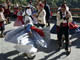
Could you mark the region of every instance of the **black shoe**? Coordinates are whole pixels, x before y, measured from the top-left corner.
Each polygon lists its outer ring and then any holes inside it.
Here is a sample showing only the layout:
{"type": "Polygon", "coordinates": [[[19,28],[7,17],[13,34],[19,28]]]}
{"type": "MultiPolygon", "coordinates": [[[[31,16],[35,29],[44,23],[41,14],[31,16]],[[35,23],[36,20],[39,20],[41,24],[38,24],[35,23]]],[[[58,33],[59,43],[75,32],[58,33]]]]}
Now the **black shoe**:
{"type": "Polygon", "coordinates": [[[69,55],[70,53],[70,51],[66,51],[66,55],[69,55]]]}
{"type": "Polygon", "coordinates": [[[69,55],[71,53],[71,49],[70,47],[67,51],[66,49],[66,55],[69,55]]]}

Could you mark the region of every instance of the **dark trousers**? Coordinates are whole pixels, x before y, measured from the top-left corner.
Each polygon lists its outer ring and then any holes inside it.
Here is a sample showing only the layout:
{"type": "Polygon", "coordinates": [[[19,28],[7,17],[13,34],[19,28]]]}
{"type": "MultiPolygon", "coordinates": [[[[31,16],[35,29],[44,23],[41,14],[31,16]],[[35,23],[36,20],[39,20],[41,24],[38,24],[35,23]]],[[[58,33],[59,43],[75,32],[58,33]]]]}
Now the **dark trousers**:
{"type": "Polygon", "coordinates": [[[67,27],[60,27],[58,32],[57,33],[58,40],[59,46],[60,48],[62,45],[62,36],[64,33],[65,39],[65,50],[68,50],[69,42],[69,28],[67,27]]]}

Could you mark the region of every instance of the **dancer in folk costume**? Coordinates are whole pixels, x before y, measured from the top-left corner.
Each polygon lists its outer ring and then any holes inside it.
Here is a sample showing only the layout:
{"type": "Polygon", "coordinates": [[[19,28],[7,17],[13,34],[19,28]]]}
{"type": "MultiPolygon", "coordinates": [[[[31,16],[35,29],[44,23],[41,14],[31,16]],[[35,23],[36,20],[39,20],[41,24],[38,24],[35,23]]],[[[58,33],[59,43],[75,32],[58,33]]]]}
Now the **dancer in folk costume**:
{"type": "Polygon", "coordinates": [[[5,28],[4,27],[4,21],[6,20],[3,13],[4,13],[4,9],[2,8],[0,8],[0,29],[1,33],[0,37],[3,37],[5,35],[3,33],[5,28]]]}
{"type": "Polygon", "coordinates": [[[9,24],[10,22],[10,17],[9,19],[10,15],[10,10],[7,5],[4,9],[4,13],[6,20],[6,24],[9,24]]]}
{"type": "Polygon", "coordinates": [[[38,28],[44,29],[43,30],[45,35],[44,40],[48,41],[46,42],[49,43],[50,39],[50,31],[49,33],[50,29],[49,31],[50,27],[46,27],[46,11],[44,9],[44,5],[41,1],[38,5],[37,10],[38,8],[38,17],[37,15],[38,26],[37,24],[38,28]]]}
{"type": "Polygon", "coordinates": [[[34,13],[32,12],[36,9],[35,8],[32,3],[32,2],[31,0],[28,4],[31,9],[32,13],[34,13]]]}
{"type": "Polygon", "coordinates": [[[44,9],[44,4],[42,3],[40,3],[37,8],[38,8],[38,15],[37,19],[38,21],[38,25],[43,28],[44,27],[46,26],[46,11],[44,9]]]}
{"type": "Polygon", "coordinates": [[[19,11],[17,13],[17,19],[14,24],[14,26],[20,26],[24,24],[23,18],[22,13],[23,15],[22,7],[19,7],[19,11]]]}
{"type": "Polygon", "coordinates": [[[66,9],[66,6],[63,4],[61,7],[61,12],[60,10],[57,14],[57,31],[58,43],[59,44],[58,47],[59,45],[58,49],[60,49],[62,45],[62,37],[64,33],[65,39],[65,49],[68,54],[70,53],[70,49],[68,48],[69,46],[69,26],[68,26],[70,21],[71,23],[72,21],[72,16],[69,10],[68,12],[66,9]]]}
{"type": "Polygon", "coordinates": [[[14,5],[14,10],[13,8],[14,12],[13,15],[14,13],[14,18],[18,17],[17,16],[17,14],[19,10],[18,7],[20,6],[18,4],[14,5]]]}
{"type": "MultiPolygon", "coordinates": [[[[80,33],[80,28],[78,24],[74,21],[73,22],[73,18],[71,22],[69,22],[69,32],[71,35],[80,33]]],[[[57,29],[56,23],[52,28],[50,32],[53,34],[56,34],[57,32],[56,28],[57,29]]],[[[66,10],[69,11],[69,8],[66,3],[62,4],[66,6],[66,10]]],[[[58,10],[58,12],[61,11],[61,7],[59,7],[58,10]]]]}
{"type": "Polygon", "coordinates": [[[46,0],[44,0],[43,4],[44,2],[44,8],[46,12],[46,18],[47,26],[50,26],[50,14],[51,16],[50,11],[50,6],[48,5],[46,0]]]}
{"type": "Polygon", "coordinates": [[[17,51],[25,53],[23,54],[25,55],[29,58],[27,59],[31,59],[35,57],[34,53],[36,53],[38,49],[37,50],[37,46],[41,46],[42,47],[47,48],[47,44],[46,43],[43,39],[44,35],[43,31],[41,29],[37,29],[34,25],[33,27],[32,18],[31,20],[30,15],[29,17],[27,13],[26,12],[25,21],[25,26],[24,27],[22,26],[12,31],[11,31],[8,33],[7,34],[5,37],[5,41],[12,42],[12,43],[16,43],[16,46],[15,47],[17,51]]]}
{"type": "Polygon", "coordinates": [[[30,16],[32,19],[32,13],[31,6],[28,4],[26,8],[23,13],[23,16],[27,15],[26,14],[27,12],[28,16],[30,16]]]}

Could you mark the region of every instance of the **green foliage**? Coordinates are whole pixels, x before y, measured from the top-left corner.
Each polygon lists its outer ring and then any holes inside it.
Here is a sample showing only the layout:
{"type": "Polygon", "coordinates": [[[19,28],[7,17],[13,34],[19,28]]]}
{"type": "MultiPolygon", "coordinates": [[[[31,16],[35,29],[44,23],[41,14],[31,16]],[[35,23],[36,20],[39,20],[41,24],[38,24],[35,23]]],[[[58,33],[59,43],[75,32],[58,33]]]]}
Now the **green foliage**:
{"type": "MultiPolygon", "coordinates": [[[[66,0],[66,2],[69,7],[76,8],[80,8],[80,0],[66,0]]],[[[47,1],[51,8],[52,6],[53,8],[56,7],[60,6],[63,2],[65,0],[47,0],[47,1]]],[[[9,0],[14,4],[16,4],[17,3],[21,5],[26,5],[28,1],[29,2],[31,0],[9,0]]],[[[32,1],[33,5],[37,2],[34,2],[37,0],[32,0],[33,2],[32,1]]],[[[0,0],[0,4],[1,3],[4,1],[7,1],[5,0],[0,0]]],[[[45,0],[41,0],[43,1],[45,0]]]]}
{"type": "Polygon", "coordinates": [[[48,4],[52,7],[56,7],[61,5],[64,1],[66,1],[66,2],[69,7],[76,8],[80,8],[80,0],[51,0],[47,0],[48,4]]]}
{"type": "Polygon", "coordinates": [[[0,0],[0,4],[1,3],[7,0],[0,0]]]}

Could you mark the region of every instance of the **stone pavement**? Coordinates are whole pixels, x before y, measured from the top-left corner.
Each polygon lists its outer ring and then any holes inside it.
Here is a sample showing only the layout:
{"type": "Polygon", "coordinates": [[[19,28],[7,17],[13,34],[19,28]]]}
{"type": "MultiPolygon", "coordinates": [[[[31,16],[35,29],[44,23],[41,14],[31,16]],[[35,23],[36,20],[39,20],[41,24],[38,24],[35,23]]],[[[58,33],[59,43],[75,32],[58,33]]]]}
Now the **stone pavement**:
{"type": "MultiPolygon", "coordinates": [[[[80,33],[79,35],[75,35],[71,37],[70,41],[72,42],[71,51],[71,52],[68,56],[65,54],[65,50],[63,49],[62,49],[59,51],[58,52],[56,51],[57,47],[57,39],[55,34],[51,34],[51,40],[50,41],[47,49],[43,49],[41,48],[39,52],[36,53],[36,57],[32,60],[80,60],[80,33]]],[[[4,38],[0,38],[0,60],[26,60],[24,59],[28,60],[22,55],[22,53],[17,52],[14,47],[14,44],[7,42],[4,41],[4,38]]],[[[11,30],[13,29],[13,23],[14,23],[12,20],[11,24],[6,25],[6,27],[5,34],[11,30]]],[[[53,25],[54,24],[51,24],[51,28],[53,25]]]]}

